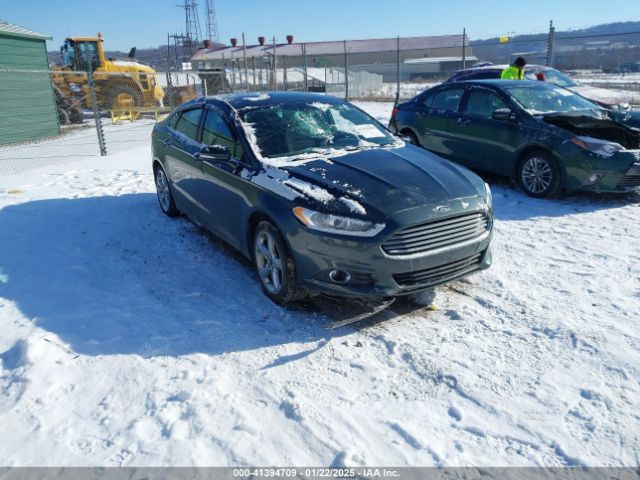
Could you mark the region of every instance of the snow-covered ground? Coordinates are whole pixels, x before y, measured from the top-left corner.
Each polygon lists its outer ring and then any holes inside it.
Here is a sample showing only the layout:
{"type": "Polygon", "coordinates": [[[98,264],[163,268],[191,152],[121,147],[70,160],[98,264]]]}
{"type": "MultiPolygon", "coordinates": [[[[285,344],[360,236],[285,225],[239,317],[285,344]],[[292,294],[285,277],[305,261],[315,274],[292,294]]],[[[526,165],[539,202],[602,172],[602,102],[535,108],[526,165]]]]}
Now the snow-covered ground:
{"type": "MultiPolygon", "coordinates": [[[[208,238],[185,219],[172,220],[162,215],[153,192],[148,143],[105,157],[91,157],[0,177],[0,465],[473,465],[640,465],[640,250],[640,196],[579,195],[557,200],[532,200],[502,181],[492,182],[497,221],[491,270],[397,303],[369,323],[332,330],[323,327],[328,318],[311,306],[283,310],[264,297],[249,264],[221,243],[208,238]]],[[[391,104],[360,104],[382,120],[388,118],[391,104]]]]}

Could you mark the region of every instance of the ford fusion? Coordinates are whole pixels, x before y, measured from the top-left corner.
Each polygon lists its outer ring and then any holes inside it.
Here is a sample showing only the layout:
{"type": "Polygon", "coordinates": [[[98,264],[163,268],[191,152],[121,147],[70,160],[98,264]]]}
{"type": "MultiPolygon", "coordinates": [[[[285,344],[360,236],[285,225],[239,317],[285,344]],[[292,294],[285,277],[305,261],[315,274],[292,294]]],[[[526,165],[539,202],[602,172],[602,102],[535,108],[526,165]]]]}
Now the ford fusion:
{"type": "Polygon", "coordinates": [[[253,262],[264,293],[276,303],[284,304],[317,293],[366,298],[392,297],[424,289],[489,267],[493,217],[491,191],[477,175],[397,138],[370,116],[348,103],[325,95],[294,93],[264,93],[200,98],[181,105],[152,130],[153,168],[160,207],[169,217],[182,213],[233,246],[253,262]]]}
{"type": "Polygon", "coordinates": [[[411,137],[414,142],[435,153],[471,168],[516,178],[526,194],[536,197],[549,197],[561,189],[603,192],[627,192],[640,190],[640,130],[623,123],[619,116],[628,114],[602,109],[596,104],[566,89],[549,83],[533,81],[475,80],[448,83],[428,90],[406,103],[397,106],[391,121],[391,128],[411,137]]]}

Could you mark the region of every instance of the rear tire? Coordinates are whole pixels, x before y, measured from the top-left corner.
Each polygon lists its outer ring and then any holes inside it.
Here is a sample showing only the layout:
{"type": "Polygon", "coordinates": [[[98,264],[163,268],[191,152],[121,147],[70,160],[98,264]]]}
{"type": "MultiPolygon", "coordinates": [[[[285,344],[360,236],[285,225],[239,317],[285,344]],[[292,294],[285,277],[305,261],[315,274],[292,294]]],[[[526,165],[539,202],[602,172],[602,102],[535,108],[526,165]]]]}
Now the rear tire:
{"type": "Polygon", "coordinates": [[[528,195],[535,198],[548,198],[558,193],[561,182],[561,171],[558,163],[553,156],[546,152],[541,150],[537,150],[528,153],[522,158],[518,165],[517,172],[517,181],[523,191],[528,195]]]}
{"type": "Polygon", "coordinates": [[[179,215],[179,212],[176,207],[175,202],[168,179],[162,167],[157,166],[154,171],[155,180],[158,200],[163,213],[170,217],[175,217],[179,215]]]}
{"type": "Polygon", "coordinates": [[[269,221],[261,221],[255,228],[252,244],[252,250],[254,266],[258,275],[264,294],[277,304],[284,305],[299,300],[307,296],[306,290],[298,285],[294,263],[288,251],[282,235],[276,227],[269,221]]]}
{"type": "Polygon", "coordinates": [[[409,139],[409,143],[416,146],[421,147],[421,145],[416,135],[411,131],[403,131],[405,132],[401,132],[401,134],[409,139]]]}

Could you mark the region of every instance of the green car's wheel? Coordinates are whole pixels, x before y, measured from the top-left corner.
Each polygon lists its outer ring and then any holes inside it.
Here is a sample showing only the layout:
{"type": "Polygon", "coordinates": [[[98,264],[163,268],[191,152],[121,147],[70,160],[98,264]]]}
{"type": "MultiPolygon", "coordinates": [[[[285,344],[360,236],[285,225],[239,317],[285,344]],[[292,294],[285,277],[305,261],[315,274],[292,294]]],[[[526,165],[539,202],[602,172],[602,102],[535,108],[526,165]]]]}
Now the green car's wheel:
{"type": "Polygon", "coordinates": [[[162,211],[169,217],[176,217],[179,213],[175,204],[174,198],[169,185],[169,182],[162,167],[158,166],[155,170],[155,181],[158,199],[162,211]]]}
{"type": "Polygon", "coordinates": [[[410,143],[413,145],[417,146],[421,146],[421,145],[416,135],[411,131],[407,130],[402,132],[402,135],[408,138],[410,143]]]}
{"type": "Polygon", "coordinates": [[[527,195],[537,198],[547,198],[557,193],[560,186],[561,174],[557,161],[549,154],[543,151],[534,151],[527,154],[519,163],[517,174],[517,179],[520,186],[527,195]]]}
{"type": "Polygon", "coordinates": [[[297,282],[294,263],[288,252],[282,236],[276,227],[268,221],[260,221],[255,230],[253,240],[253,254],[254,264],[260,280],[263,292],[276,303],[283,305],[305,297],[306,291],[298,286],[297,282]]]}

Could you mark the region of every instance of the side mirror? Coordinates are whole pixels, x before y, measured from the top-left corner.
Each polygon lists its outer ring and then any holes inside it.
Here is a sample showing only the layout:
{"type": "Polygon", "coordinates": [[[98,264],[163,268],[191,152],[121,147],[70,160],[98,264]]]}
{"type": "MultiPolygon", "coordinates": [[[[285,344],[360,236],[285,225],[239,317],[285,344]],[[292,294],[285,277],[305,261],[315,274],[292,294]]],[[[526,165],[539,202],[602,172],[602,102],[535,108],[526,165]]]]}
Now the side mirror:
{"type": "Polygon", "coordinates": [[[511,109],[507,108],[500,108],[493,111],[492,115],[492,119],[500,121],[515,121],[517,118],[515,113],[511,109]]]}
{"type": "Polygon", "coordinates": [[[231,161],[231,152],[229,148],[225,146],[219,145],[210,145],[203,147],[196,155],[197,160],[206,160],[227,161],[231,161]]]}

